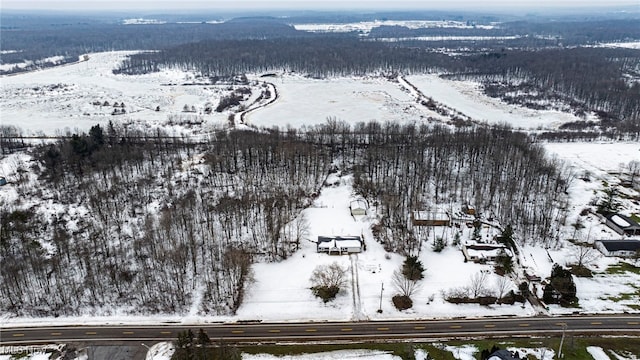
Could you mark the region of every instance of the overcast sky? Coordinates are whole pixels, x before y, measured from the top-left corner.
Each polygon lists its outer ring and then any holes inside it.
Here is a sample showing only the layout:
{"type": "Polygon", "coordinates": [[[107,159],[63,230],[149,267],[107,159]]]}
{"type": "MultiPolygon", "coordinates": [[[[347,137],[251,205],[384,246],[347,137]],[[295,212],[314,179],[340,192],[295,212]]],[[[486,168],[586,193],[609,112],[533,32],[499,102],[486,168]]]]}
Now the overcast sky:
{"type": "Polygon", "coordinates": [[[325,9],[411,9],[445,9],[492,10],[500,9],[505,11],[509,9],[520,10],[524,9],[539,10],[545,9],[602,7],[633,6],[640,8],[640,0],[491,0],[476,1],[468,0],[379,1],[373,0],[300,0],[294,1],[264,0],[183,0],[134,0],[128,1],[116,0],[112,1],[100,0],[0,0],[0,7],[6,9],[63,10],[157,10],[167,9],[178,10],[203,9],[325,9]]]}

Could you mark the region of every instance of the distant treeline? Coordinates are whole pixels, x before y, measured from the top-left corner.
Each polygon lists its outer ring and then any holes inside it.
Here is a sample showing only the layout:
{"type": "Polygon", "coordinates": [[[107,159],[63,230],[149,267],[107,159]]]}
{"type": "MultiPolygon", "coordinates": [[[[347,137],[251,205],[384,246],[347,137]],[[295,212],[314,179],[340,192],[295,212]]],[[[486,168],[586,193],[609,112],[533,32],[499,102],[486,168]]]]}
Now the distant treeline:
{"type": "Polygon", "coordinates": [[[569,104],[577,113],[596,112],[606,126],[614,126],[629,132],[640,132],[640,83],[628,79],[640,77],[640,50],[598,47],[556,48],[536,50],[504,50],[460,56],[450,56],[437,52],[403,46],[399,44],[361,41],[355,38],[326,36],[303,39],[237,40],[212,40],[182,45],[160,52],[136,54],[128,58],[113,72],[128,74],[146,73],[169,67],[198,71],[204,76],[227,76],[240,73],[274,71],[296,72],[315,77],[371,74],[418,73],[439,71],[448,73],[449,78],[477,80],[485,84],[489,95],[504,97],[512,93],[538,94],[538,98],[528,104],[535,107],[536,103],[563,102],[569,104]]]}
{"type": "Polygon", "coordinates": [[[454,78],[475,80],[484,83],[487,94],[529,107],[544,108],[547,104],[561,102],[569,105],[580,116],[594,111],[600,118],[604,127],[615,127],[631,133],[640,132],[640,50],[632,49],[593,47],[597,43],[636,41],[640,39],[640,30],[636,20],[552,21],[530,22],[522,21],[503,23],[492,29],[473,28],[474,21],[467,19],[465,23],[470,28],[441,28],[411,29],[399,26],[375,27],[367,37],[357,31],[340,34],[318,34],[298,31],[283,18],[255,17],[240,18],[217,24],[201,23],[175,23],[144,25],[126,25],[110,22],[71,22],[66,24],[27,26],[21,21],[10,27],[3,25],[0,49],[14,51],[2,54],[1,63],[33,61],[56,55],[64,56],[66,62],[77,60],[77,56],[90,52],[117,50],[161,50],[133,55],[113,70],[117,73],[134,74],[154,72],[162,68],[171,67],[200,72],[204,76],[228,76],[246,72],[291,71],[314,77],[349,75],[442,72],[454,78]],[[481,36],[495,39],[457,41],[375,41],[380,38],[416,37],[417,36],[481,36]]]}
{"type": "MultiPolygon", "coordinates": [[[[437,36],[469,36],[500,37],[511,36],[520,37],[516,40],[506,42],[510,45],[517,45],[522,48],[527,47],[556,46],[570,46],[591,45],[601,43],[640,40],[640,27],[637,20],[594,20],[592,21],[577,21],[537,22],[517,21],[499,24],[489,30],[481,27],[471,28],[448,28],[438,27],[413,29],[401,26],[383,26],[372,29],[369,35],[370,38],[399,38],[437,36]]],[[[491,42],[483,44],[490,47],[499,46],[504,42],[494,41],[492,46],[491,42]]]]}

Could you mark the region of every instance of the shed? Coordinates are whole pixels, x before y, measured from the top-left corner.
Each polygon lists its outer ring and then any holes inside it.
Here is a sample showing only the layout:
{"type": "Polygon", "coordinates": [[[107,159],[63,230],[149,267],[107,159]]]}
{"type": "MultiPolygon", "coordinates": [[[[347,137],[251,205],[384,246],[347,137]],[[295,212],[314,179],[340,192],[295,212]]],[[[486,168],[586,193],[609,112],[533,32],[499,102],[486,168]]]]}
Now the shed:
{"type": "Polygon", "coordinates": [[[468,204],[464,204],[461,209],[464,214],[471,215],[476,215],[476,210],[474,206],[468,204]]]}
{"type": "Polygon", "coordinates": [[[366,215],[368,206],[367,205],[366,201],[362,199],[359,199],[351,201],[350,206],[351,215],[354,216],[359,216],[366,215]]]}
{"type": "Polygon", "coordinates": [[[595,247],[607,257],[633,257],[640,252],[640,240],[630,240],[599,240],[595,241],[595,247]]]}
{"type": "Polygon", "coordinates": [[[433,211],[414,211],[412,214],[412,222],[414,226],[451,226],[451,221],[449,216],[444,210],[437,209],[433,211]]]}
{"type": "Polygon", "coordinates": [[[624,215],[615,213],[617,214],[611,214],[605,215],[605,224],[616,232],[621,235],[628,235],[632,236],[636,235],[640,235],[640,225],[632,219],[624,215]]]}
{"type": "Polygon", "coordinates": [[[363,242],[361,236],[318,236],[318,240],[316,244],[318,253],[336,254],[340,255],[344,254],[359,253],[363,251],[363,242]]]}

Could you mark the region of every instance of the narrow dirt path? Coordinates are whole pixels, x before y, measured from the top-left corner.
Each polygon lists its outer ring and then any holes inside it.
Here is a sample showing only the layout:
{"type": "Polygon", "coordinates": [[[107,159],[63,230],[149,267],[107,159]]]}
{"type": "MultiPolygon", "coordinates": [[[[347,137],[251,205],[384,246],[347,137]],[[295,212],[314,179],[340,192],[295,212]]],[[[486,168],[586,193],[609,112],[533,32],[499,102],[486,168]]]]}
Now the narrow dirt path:
{"type": "Polygon", "coordinates": [[[279,95],[276,87],[273,83],[267,82],[263,82],[268,85],[273,93],[273,94],[270,99],[266,102],[257,106],[248,109],[240,113],[240,122],[241,124],[245,124],[246,116],[247,114],[256,110],[267,106],[273,103],[278,100],[279,95]]]}
{"type": "Polygon", "coordinates": [[[357,321],[366,320],[367,318],[362,311],[362,304],[360,290],[359,282],[358,263],[358,254],[350,254],[351,268],[351,281],[352,289],[353,311],[352,320],[357,321]]]}

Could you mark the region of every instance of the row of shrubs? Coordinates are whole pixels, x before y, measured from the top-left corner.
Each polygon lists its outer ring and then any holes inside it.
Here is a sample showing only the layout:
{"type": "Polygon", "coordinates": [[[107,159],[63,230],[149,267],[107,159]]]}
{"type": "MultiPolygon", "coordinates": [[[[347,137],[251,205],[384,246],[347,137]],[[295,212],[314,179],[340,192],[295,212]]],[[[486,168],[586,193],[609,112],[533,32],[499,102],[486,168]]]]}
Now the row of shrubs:
{"type": "Polygon", "coordinates": [[[493,296],[481,296],[473,298],[468,296],[462,297],[456,297],[454,296],[445,298],[448,302],[456,304],[469,303],[476,303],[481,305],[504,304],[512,305],[516,302],[524,303],[526,299],[522,294],[516,294],[512,289],[506,296],[500,298],[493,296]]]}

